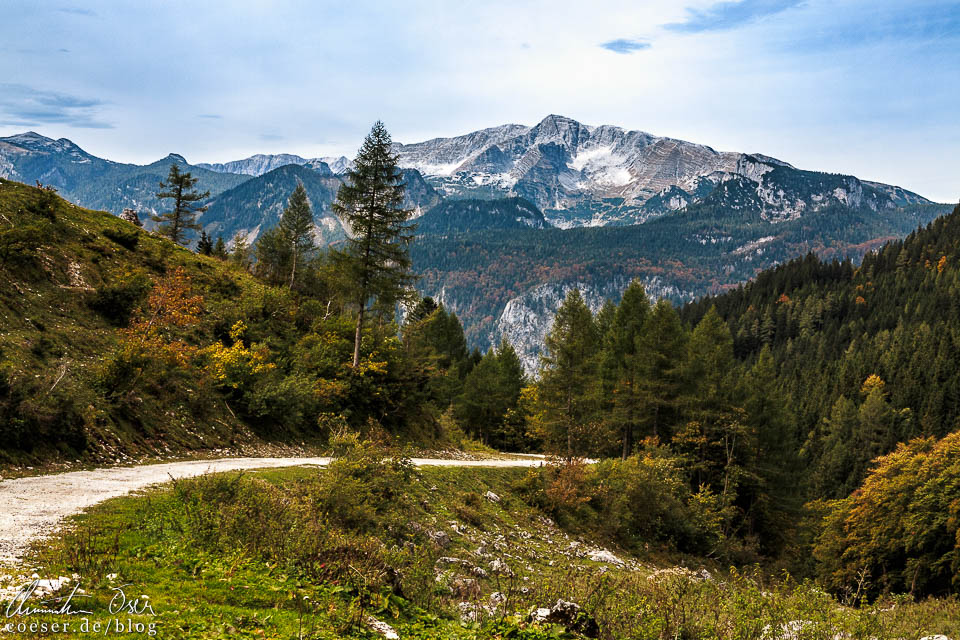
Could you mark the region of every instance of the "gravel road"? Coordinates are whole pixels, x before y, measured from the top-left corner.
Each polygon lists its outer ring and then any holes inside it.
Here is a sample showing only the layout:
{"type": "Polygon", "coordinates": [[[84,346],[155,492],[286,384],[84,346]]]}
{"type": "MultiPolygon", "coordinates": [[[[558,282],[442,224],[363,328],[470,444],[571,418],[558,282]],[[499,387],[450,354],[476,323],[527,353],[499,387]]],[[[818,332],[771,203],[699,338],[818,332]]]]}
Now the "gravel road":
{"type": "MultiPolygon", "coordinates": [[[[301,466],[326,466],[332,459],[327,457],[293,457],[289,458],[230,458],[215,460],[190,461],[129,467],[117,467],[22,478],[0,481],[0,564],[16,564],[31,542],[51,535],[56,531],[62,519],[108,499],[124,495],[175,478],[183,478],[223,471],[301,466]]],[[[542,457],[529,456],[523,459],[470,461],[414,458],[413,462],[418,466],[497,467],[527,467],[542,464],[542,457]]]]}

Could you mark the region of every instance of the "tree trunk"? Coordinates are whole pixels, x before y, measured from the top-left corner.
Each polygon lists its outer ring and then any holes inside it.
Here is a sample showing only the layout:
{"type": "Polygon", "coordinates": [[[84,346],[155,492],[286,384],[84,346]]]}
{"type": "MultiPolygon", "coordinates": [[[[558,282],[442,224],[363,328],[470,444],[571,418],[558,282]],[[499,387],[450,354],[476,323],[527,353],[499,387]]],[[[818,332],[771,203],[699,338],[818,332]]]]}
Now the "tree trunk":
{"type": "Polygon", "coordinates": [[[626,460],[632,451],[632,437],[633,425],[629,418],[628,419],[624,426],[622,460],[626,460]]]}
{"type": "Polygon", "coordinates": [[[360,349],[362,334],[362,326],[365,308],[365,304],[361,303],[357,318],[355,338],[355,344],[353,362],[353,368],[358,367],[360,356],[360,349]]]}
{"type": "Polygon", "coordinates": [[[293,261],[291,274],[289,287],[292,291],[294,285],[295,275],[298,255],[297,257],[297,249],[294,245],[293,254],[293,261]]]}

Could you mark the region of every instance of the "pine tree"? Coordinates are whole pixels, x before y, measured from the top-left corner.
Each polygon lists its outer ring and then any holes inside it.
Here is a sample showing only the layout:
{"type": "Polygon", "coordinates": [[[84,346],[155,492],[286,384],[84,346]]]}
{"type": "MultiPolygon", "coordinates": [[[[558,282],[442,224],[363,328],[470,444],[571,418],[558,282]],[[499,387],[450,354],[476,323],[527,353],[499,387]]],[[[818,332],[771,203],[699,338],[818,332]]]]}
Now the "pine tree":
{"type": "Polygon", "coordinates": [[[244,235],[238,232],[234,237],[233,242],[233,247],[229,255],[230,260],[235,264],[245,270],[249,269],[251,265],[251,250],[244,235]]]}
{"type": "Polygon", "coordinates": [[[397,156],[392,153],[390,135],[379,120],[365,139],[346,181],[340,188],[332,209],[351,229],[353,236],[347,242],[346,250],[338,254],[339,261],[350,277],[356,292],[357,313],[353,362],[355,368],[359,363],[364,317],[373,300],[383,309],[411,297],[410,285],[415,281],[408,252],[415,226],[408,223],[412,211],[403,208],[405,185],[397,165],[397,156]]]}
{"type": "Polygon", "coordinates": [[[672,304],[667,299],[660,299],[648,315],[638,338],[635,358],[637,391],[642,409],[641,413],[646,434],[666,440],[676,423],[682,388],[682,369],[685,359],[687,335],[672,304]]]}
{"type": "Polygon", "coordinates": [[[748,429],[755,437],[756,450],[752,456],[754,468],[749,475],[758,479],[754,485],[741,487],[742,500],[745,504],[752,532],[758,535],[765,552],[772,553],[778,552],[786,540],[786,535],[801,509],[802,482],[798,482],[799,471],[798,446],[793,429],[794,419],[787,410],[785,400],[776,387],[777,377],[775,362],[770,348],[765,346],[761,351],[755,364],[742,379],[742,392],[748,429]]]}
{"type": "Polygon", "coordinates": [[[292,260],[292,246],[279,226],[269,229],[260,235],[254,247],[255,260],[254,271],[256,275],[273,285],[278,286],[289,282],[289,265],[292,260]]]}
{"type": "Polygon", "coordinates": [[[224,242],[222,236],[218,236],[217,242],[214,246],[212,253],[214,256],[222,260],[227,258],[228,256],[225,243],[224,242]]]}
{"type": "Polygon", "coordinates": [[[637,359],[638,344],[644,324],[650,312],[650,303],[643,285],[639,281],[633,280],[625,291],[613,318],[604,346],[605,354],[604,361],[607,368],[612,370],[612,376],[614,380],[612,409],[609,414],[611,422],[622,432],[621,455],[624,460],[631,454],[633,447],[633,438],[642,408],[638,382],[639,366],[637,359]]]}
{"type": "Polygon", "coordinates": [[[544,340],[545,352],[541,357],[541,367],[542,375],[540,383],[541,396],[545,410],[544,424],[550,431],[549,435],[554,441],[555,446],[561,446],[564,441],[568,460],[574,456],[574,436],[585,428],[593,413],[592,406],[595,396],[590,389],[596,375],[599,338],[593,318],[578,289],[572,289],[558,310],[551,330],[544,340]]]}
{"type": "Polygon", "coordinates": [[[406,316],[404,320],[406,325],[413,325],[425,319],[437,310],[440,307],[432,297],[426,296],[419,300],[406,316]]]}
{"type": "Polygon", "coordinates": [[[311,232],[314,224],[313,215],[305,188],[302,183],[298,183],[290,197],[286,208],[278,225],[285,239],[289,245],[291,254],[291,267],[289,283],[290,288],[294,288],[297,266],[316,249],[311,232]]]}
{"type": "Polygon", "coordinates": [[[504,433],[504,420],[510,411],[516,411],[521,391],[526,381],[521,362],[512,346],[504,340],[495,351],[491,349],[471,371],[467,376],[463,385],[463,390],[454,403],[454,413],[470,433],[486,444],[492,444],[498,447],[517,444],[515,434],[504,433]]]}
{"type": "Polygon", "coordinates": [[[196,204],[210,195],[209,191],[200,193],[194,189],[199,178],[193,178],[189,172],[181,173],[179,168],[176,164],[172,164],[166,181],[160,183],[161,191],[156,194],[157,199],[173,199],[173,207],[171,211],[160,213],[152,218],[158,223],[158,232],[175,242],[182,245],[186,244],[186,235],[188,231],[201,228],[195,221],[196,214],[206,211],[207,207],[196,204]]]}
{"type": "Polygon", "coordinates": [[[515,405],[526,382],[526,377],[521,360],[511,343],[504,338],[497,348],[496,355],[501,374],[501,381],[511,406],[515,405]]]}
{"type": "Polygon", "coordinates": [[[201,236],[197,245],[197,253],[208,256],[212,255],[213,251],[213,244],[211,238],[206,234],[205,230],[201,230],[201,236]]]}
{"type": "Polygon", "coordinates": [[[500,383],[501,372],[495,352],[491,349],[470,372],[466,378],[462,392],[454,404],[454,413],[469,433],[485,444],[489,444],[491,432],[497,429],[508,407],[500,383]]]}

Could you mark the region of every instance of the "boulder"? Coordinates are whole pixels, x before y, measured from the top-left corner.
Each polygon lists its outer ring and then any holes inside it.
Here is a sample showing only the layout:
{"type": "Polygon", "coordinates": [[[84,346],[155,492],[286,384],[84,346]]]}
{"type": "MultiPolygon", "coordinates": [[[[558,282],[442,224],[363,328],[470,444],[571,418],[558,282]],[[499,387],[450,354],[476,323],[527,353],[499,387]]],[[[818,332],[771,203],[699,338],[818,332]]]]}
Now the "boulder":
{"type": "Polygon", "coordinates": [[[451,537],[446,532],[437,530],[438,531],[430,531],[427,535],[432,542],[441,548],[445,548],[451,544],[451,537]]]}
{"type": "Polygon", "coordinates": [[[399,640],[400,636],[391,626],[370,616],[368,616],[366,620],[368,626],[374,631],[387,640],[399,640]]]}
{"type": "Polygon", "coordinates": [[[598,638],[600,630],[595,619],[581,611],[580,606],[573,602],[559,599],[552,608],[538,608],[531,614],[530,619],[534,622],[562,625],[569,631],[591,638],[598,638]]]}

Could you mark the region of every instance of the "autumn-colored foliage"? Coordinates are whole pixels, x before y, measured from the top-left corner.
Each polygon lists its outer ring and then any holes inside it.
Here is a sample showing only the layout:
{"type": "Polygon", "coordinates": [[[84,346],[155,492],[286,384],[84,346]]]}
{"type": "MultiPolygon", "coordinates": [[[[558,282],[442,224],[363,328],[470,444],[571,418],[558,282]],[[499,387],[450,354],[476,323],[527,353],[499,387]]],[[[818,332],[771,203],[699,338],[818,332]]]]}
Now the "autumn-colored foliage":
{"type": "Polygon", "coordinates": [[[177,332],[198,323],[204,310],[203,296],[192,293],[189,277],[182,268],[178,268],[154,285],[148,297],[146,307],[140,310],[131,322],[130,326],[119,330],[119,346],[116,354],[107,363],[103,378],[105,384],[114,393],[134,390],[149,370],[154,369],[154,374],[162,376],[165,368],[173,367],[182,368],[188,367],[198,349],[178,336],[177,332]]]}
{"type": "Polygon", "coordinates": [[[238,389],[251,378],[257,375],[274,369],[275,365],[268,362],[269,351],[265,346],[259,345],[252,348],[244,345],[243,339],[247,328],[243,321],[236,321],[229,334],[234,344],[228,347],[219,342],[214,343],[199,352],[207,358],[206,371],[218,386],[238,389]]]}
{"type": "Polygon", "coordinates": [[[900,444],[893,452],[875,460],[875,465],[860,489],[848,498],[834,502],[816,548],[824,580],[837,591],[874,592],[885,590],[922,595],[943,593],[960,588],[960,430],[938,441],[933,438],[923,438],[900,444]]]}
{"type": "Polygon", "coordinates": [[[182,268],[177,268],[174,272],[157,283],[149,294],[147,306],[131,324],[128,328],[121,330],[122,347],[126,352],[145,351],[173,364],[185,365],[195,352],[195,348],[181,340],[170,338],[171,329],[185,327],[197,323],[204,309],[202,295],[191,295],[190,280],[182,268]]]}

